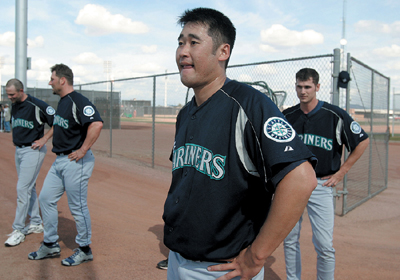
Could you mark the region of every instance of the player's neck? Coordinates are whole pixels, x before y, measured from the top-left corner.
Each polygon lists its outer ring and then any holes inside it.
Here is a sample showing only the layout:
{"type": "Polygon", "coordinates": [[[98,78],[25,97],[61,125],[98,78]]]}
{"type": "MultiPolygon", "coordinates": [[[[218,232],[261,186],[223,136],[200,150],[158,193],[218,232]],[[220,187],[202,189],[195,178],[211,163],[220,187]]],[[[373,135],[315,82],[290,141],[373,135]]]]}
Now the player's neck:
{"type": "Polygon", "coordinates": [[[195,98],[197,106],[199,106],[209,99],[212,95],[216,93],[224,84],[226,79],[226,74],[219,76],[210,83],[209,83],[204,86],[193,88],[195,94],[195,98]]]}
{"type": "Polygon", "coordinates": [[[319,101],[316,98],[310,101],[311,102],[304,103],[300,103],[300,109],[304,112],[302,113],[307,114],[309,113],[317,106],[319,101]]]}
{"type": "Polygon", "coordinates": [[[73,86],[67,86],[65,87],[64,87],[60,93],[60,97],[62,98],[70,93],[74,91],[74,90],[73,86]]]}
{"type": "Polygon", "coordinates": [[[22,99],[21,97],[21,101],[19,102],[24,102],[28,97],[29,96],[25,93],[24,92],[22,99]]]}

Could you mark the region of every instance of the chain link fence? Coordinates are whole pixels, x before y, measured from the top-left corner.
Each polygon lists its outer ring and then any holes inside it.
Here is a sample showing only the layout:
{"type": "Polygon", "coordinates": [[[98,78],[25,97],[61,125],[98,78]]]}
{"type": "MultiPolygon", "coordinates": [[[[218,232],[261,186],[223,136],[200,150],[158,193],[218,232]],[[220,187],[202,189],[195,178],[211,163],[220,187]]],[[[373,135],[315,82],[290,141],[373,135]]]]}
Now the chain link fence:
{"type": "MultiPolygon", "coordinates": [[[[351,80],[347,89],[338,89],[337,80],[340,69],[340,50],[335,49],[333,54],[230,66],[227,70],[228,77],[251,85],[267,95],[283,110],[298,103],[295,87],[295,75],[298,70],[306,67],[316,69],[320,75],[320,91],[316,94],[320,100],[335,104],[346,110],[357,121],[370,136],[370,146],[361,158],[353,167],[335,191],[336,214],[343,215],[383,190],[387,187],[387,176],[389,129],[389,97],[390,79],[354,58],[348,56],[347,69],[351,76],[351,80]]],[[[77,85],[75,89],[89,98],[96,106],[105,122],[100,136],[92,149],[98,154],[121,159],[124,165],[132,163],[166,169],[171,169],[169,157],[173,148],[176,117],[181,107],[193,98],[194,92],[181,84],[179,72],[156,75],[77,85]]],[[[44,95],[37,89],[27,92],[44,100],[56,108],[58,96],[44,95]]]]}

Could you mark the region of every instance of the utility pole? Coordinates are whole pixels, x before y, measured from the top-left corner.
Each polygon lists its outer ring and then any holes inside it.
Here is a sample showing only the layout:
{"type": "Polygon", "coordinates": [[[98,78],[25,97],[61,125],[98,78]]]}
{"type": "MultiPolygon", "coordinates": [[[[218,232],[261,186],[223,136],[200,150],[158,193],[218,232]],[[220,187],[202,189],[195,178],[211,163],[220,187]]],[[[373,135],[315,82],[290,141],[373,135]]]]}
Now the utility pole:
{"type": "Polygon", "coordinates": [[[27,88],[27,71],[28,67],[27,50],[27,0],[16,0],[16,8],[15,13],[16,17],[15,34],[15,77],[21,81],[24,85],[25,89],[27,88]]]}
{"type": "Polygon", "coordinates": [[[342,70],[346,70],[347,67],[345,57],[345,47],[347,43],[346,36],[346,30],[345,32],[346,26],[346,8],[347,0],[343,0],[343,8],[342,27],[342,37],[340,41],[341,47],[341,66],[342,70]]]}

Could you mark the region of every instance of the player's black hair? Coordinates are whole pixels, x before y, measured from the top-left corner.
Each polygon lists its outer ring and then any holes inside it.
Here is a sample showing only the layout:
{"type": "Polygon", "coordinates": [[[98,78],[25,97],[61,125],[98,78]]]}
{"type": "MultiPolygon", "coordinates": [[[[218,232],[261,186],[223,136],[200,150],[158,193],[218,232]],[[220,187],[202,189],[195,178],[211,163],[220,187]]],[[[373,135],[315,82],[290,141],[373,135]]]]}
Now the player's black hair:
{"type": "Polygon", "coordinates": [[[319,82],[319,76],[318,72],[314,69],[310,68],[303,68],[296,73],[296,80],[305,81],[309,80],[309,78],[313,78],[313,82],[316,86],[319,82]]]}
{"type": "Polygon", "coordinates": [[[14,86],[17,92],[24,89],[23,83],[19,80],[15,78],[13,79],[11,79],[7,82],[5,87],[7,88],[13,86],[14,86]]]}
{"type": "Polygon", "coordinates": [[[73,86],[73,78],[74,78],[72,70],[66,65],[62,64],[57,64],[50,68],[51,70],[51,72],[55,72],[56,76],[60,78],[65,77],[69,85],[73,86]]]}
{"type": "MultiPolygon", "coordinates": [[[[236,35],[236,30],[230,19],[222,13],[213,9],[200,7],[191,10],[187,10],[178,18],[178,23],[183,27],[188,23],[196,23],[203,24],[209,27],[208,31],[208,35],[212,38],[213,42],[214,52],[216,52],[217,48],[223,44],[226,43],[230,45],[230,55],[234,46],[236,35]]],[[[225,67],[227,67],[230,57],[227,59],[225,67]]]]}

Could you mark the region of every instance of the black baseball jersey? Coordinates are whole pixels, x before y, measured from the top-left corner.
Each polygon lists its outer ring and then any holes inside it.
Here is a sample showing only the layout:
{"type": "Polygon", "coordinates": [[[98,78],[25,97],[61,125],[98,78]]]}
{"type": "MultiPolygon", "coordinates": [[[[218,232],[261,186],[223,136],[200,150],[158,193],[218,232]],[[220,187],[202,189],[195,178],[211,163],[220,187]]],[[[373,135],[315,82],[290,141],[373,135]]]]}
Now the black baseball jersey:
{"type": "Polygon", "coordinates": [[[88,125],[93,122],[102,121],[99,113],[93,104],[85,97],[81,94],[75,91],[74,91],[60,99],[54,119],[53,147],[52,151],[55,153],[63,153],[69,151],[76,150],[80,148],[86,138],[88,125]]]}
{"type": "Polygon", "coordinates": [[[307,114],[304,114],[299,104],[283,111],[283,113],[287,119],[292,125],[302,140],[319,160],[316,169],[317,177],[322,177],[336,173],[340,169],[343,145],[351,152],[355,149],[360,142],[368,138],[368,136],[358,123],[352,119],[346,111],[338,107],[319,100],[317,107],[307,114]]]}
{"type": "Polygon", "coordinates": [[[196,105],[195,98],[180,111],[177,118],[175,140],[172,157],[172,183],[165,203],[163,218],[165,222],[164,233],[164,242],[167,247],[188,259],[207,261],[227,259],[238,255],[240,251],[253,242],[265,220],[268,213],[275,187],[286,174],[306,160],[315,161],[313,155],[301,141],[275,105],[268,97],[251,87],[238,82],[229,80],[223,87],[199,107],[196,105]]]}
{"type": "Polygon", "coordinates": [[[14,145],[19,146],[30,146],[35,141],[43,137],[44,135],[44,128],[46,123],[52,127],[55,110],[45,102],[27,94],[27,98],[21,103],[12,103],[11,116],[13,140],[14,145]]]}

